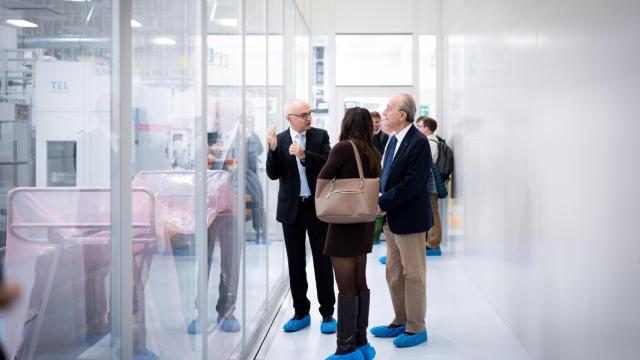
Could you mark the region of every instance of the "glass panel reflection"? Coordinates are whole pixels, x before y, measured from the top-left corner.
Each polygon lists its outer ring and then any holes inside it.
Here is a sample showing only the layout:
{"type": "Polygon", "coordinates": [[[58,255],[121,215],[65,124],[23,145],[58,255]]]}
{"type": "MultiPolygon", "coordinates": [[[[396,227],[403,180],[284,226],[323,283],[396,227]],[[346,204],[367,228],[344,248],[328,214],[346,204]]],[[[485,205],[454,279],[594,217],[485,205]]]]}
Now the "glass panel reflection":
{"type": "MultiPolygon", "coordinates": [[[[240,282],[245,264],[242,261],[244,245],[241,241],[246,218],[247,202],[244,196],[245,190],[241,186],[243,174],[239,172],[245,165],[246,144],[243,134],[242,74],[243,54],[241,27],[242,14],[239,0],[211,3],[207,37],[208,49],[208,70],[207,124],[209,139],[209,158],[210,168],[228,172],[231,176],[233,187],[233,205],[231,209],[220,216],[214,232],[210,234],[208,251],[210,255],[209,287],[208,298],[210,318],[214,319],[209,336],[209,358],[230,358],[235,350],[242,351],[241,341],[246,331],[243,304],[243,291],[245,284],[240,282]]],[[[252,81],[261,82],[261,74],[252,74],[252,81]]]]}
{"type": "MultiPolygon", "coordinates": [[[[4,283],[17,283],[22,294],[1,319],[4,349],[8,358],[49,359],[108,358],[111,345],[109,340],[111,239],[110,175],[111,142],[117,134],[110,132],[112,1],[96,0],[89,6],[60,0],[43,2],[41,8],[29,7],[22,2],[0,1],[0,153],[0,242],[4,283]]],[[[138,203],[136,236],[147,243],[154,237],[153,221],[149,210],[152,199],[144,190],[132,194],[138,203]]]]}
{"type": "MultiPolygon", "coordinates": [[[[144,247],[137,237],[133,237],[133,305],[132,324],[134,359],[200,359],[197,346],[202,335],[201,324],[192,323],[196,316],[197,259],[195,234],[197,226],[207,226],[195,222],[196,204],[195,159],[198,107],[196,100],[201,90],[197,88],[198,41],[199,31],[196,20],[200,13],[197,0],[176,1],[133,0],[133,17],[137,24],[133,28],[133,74],[132,78],[133,158],[132,170],[134,191],[143,189],[153,194],[156,240],[153,246],[144,247]]],[[[230,206],[230,179],[226,174],[210,173],[207,180],[209,210],[208,223],[213,223],[217,214],[230,206]]]]}

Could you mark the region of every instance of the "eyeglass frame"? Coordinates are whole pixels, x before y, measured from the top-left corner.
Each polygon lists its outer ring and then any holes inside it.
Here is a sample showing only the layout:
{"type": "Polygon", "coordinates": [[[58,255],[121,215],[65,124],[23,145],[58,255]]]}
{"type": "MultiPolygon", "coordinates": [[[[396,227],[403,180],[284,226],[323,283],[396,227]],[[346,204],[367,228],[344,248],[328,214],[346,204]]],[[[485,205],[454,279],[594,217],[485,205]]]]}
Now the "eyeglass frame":
{"type": "Polygon", "coordinates": [[[387,105],[384,111],[383,110],[383,114],[387,114],[392,111],[402,111],[406,113],[407,112],[401,109],[393,109],[391,108],[387,105]]]}
{"type": "Polygon", "coordinates": [[[287,116],[291,115],[304,119],[311,118],[314,112],[313,110],[309,110],[309,112],[307,113],[296,114],[292,113],[287,114],[287,116]]]}

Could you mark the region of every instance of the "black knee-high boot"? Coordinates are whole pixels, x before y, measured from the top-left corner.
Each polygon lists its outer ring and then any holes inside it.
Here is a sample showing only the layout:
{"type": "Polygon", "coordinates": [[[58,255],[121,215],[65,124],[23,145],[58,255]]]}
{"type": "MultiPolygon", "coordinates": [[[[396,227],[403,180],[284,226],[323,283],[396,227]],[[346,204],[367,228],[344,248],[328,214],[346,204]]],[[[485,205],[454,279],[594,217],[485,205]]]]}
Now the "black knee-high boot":
{"type": "Polygon", "coordinates": [[[364,345],[368,343],[367,336],[367,331],[369,314],[370,300],[370,289],[359,291],[358,307],[357,322],[356,341],[356,345],[359,347],[364,345]]]}
{"type": "Polygon", "coordinates": [[[338,298],[338,313],[337,336],[337,348],[335,354],[340,355],[346,354],[356,350],[356,336],[358,312],[358,296],[345,296],[339,293],[338,298]]]}

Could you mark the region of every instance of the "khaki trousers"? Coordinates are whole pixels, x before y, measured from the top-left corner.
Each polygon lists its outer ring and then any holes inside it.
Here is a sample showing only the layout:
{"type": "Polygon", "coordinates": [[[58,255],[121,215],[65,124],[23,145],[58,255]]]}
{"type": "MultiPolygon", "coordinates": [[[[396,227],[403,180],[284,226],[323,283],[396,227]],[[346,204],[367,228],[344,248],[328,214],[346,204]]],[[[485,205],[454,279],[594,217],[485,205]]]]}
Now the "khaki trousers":
{"type": "Polygon", "coordinates": [[[386,277],[393,305],[395,316],[392,324],[399,325],[406,325],[406,332],[418,333],[425,330],[426,304],[426,259],[424,247],[425,232],[405,235],[393,234],[385,223],[384,230],[387,246],[386,277]]]}
{"type": "Polygon", "coordinates": [[[439,249],[442,239],[442,233],[441,220],[438,207],[438,198],[436,194],[431,194],[431,206],[434,220],[434,224],[428,232],[427,239],[427,246],[432,249],[439,249]]]}

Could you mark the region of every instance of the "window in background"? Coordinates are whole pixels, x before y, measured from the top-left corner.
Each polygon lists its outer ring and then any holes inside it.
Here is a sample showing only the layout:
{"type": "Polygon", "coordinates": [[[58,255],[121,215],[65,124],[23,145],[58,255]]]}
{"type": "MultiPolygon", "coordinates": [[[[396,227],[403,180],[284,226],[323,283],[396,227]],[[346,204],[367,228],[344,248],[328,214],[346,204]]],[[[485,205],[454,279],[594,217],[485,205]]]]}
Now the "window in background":
{"type": "Polygon", "coordinates": [[[412,76],[412,35],[336,35],[336,86],[409,86],[413,83],[412,76]]]}

